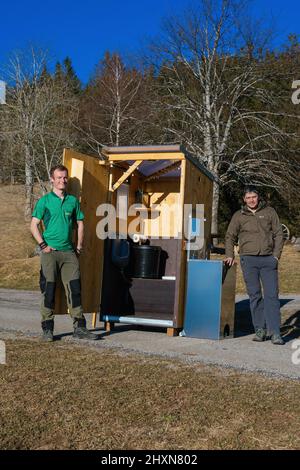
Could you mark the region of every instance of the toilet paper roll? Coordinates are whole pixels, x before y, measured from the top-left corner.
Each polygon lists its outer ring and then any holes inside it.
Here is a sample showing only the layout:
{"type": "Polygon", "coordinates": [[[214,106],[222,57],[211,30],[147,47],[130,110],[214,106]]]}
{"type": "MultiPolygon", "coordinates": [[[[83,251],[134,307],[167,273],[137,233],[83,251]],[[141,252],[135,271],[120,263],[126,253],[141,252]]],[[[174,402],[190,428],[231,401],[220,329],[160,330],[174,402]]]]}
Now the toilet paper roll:
{"type": "Polygon", "coordinates": [[[132,239],[134,243],[138,243],[140,240],[140,235],[138,234],[133,234],[133,235],[132,239]]]}

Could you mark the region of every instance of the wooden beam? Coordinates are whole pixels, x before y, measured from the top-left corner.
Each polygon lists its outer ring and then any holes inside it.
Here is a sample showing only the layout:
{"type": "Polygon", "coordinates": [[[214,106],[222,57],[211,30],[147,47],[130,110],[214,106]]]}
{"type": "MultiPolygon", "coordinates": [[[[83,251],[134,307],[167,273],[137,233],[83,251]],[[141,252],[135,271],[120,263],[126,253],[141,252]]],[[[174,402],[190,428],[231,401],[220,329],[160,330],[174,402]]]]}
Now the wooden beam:
{"type": "Polygon", "coordinates": [[[168,173],[171,171],[180,167],[180,163],[177,161],[176,161],[172,163],[167,167],[162,169],[150,175],[144,180],[145,182],[150,181],[168,173]]]}
{"type": "Polygon", "coordinates": [[[118,180],[112,187],[112,191],[114,191],[130,176],[137,168],[141,163],[141,161],[135,161],[128,169],[118,180]]]}
{"type": "Polygon", "coordinates": [[[185,149],[179,144],[174,144],[168,145],[162,144],[164,145],[153,145],[147,146],[149,145],[143,146],[144,145],[136,146],[114,146],[110,147],[104,146],[101,148],[101,152],[105,155],[118,154],[149,153],[153,153],[176,152],[185,152],[185,149]]]}
{"type": "Polygon", "coordinates": [[[111,154],[108,156],[108,160],[111,161],[115,161],[142,160],[140,161],[147,160],[184,160],[185,158],[184,154],[180,152],[160,152],[158,153],[143,153],[121,154],[111,154]]]}

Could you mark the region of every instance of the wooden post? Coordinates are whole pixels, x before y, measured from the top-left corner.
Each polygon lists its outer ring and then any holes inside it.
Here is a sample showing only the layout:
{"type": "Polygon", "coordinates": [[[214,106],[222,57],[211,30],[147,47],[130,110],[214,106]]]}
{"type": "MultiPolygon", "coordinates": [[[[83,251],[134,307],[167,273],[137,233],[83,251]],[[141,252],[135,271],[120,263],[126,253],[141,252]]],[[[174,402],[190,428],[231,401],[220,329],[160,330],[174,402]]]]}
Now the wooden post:
{"type": "Polygon", "coordinates": [[[173,337],[174,336],[178,336],[179,332],[180,331],[176,328],[167,328],[167,336],[173,337]]]}
{"type": "Polygon", "coordinates": [[[114,323],[109,321],[105,321],[104,326],[106,332],[109,333],[111,332],[114,327],[114,323]]]}
{"type": "Polygon", "coordinates": [[[96,312],[93,313],[92,322],[92,327],[95,329],[96,326],[97,314],[96,312]]]}

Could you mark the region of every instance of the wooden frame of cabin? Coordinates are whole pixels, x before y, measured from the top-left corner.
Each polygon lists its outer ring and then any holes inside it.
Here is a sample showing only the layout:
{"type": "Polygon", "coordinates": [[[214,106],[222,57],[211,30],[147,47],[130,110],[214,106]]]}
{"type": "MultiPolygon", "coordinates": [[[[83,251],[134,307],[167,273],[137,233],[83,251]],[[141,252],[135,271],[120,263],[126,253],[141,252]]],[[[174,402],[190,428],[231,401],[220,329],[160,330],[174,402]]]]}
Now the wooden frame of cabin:
{"type": "MultiPolygon", "coordinates": [[[[100,319],[104,321],[106,330],[110,331],[115,322],[166,328],[168,335],[174,335],[182,328],[184,315],[187,251],[185,239],[170,236],[169,230],[183,234],[183,212],[185,204],[204,204],[204,247],[199,257],[206,258],[211,235],[211,221],[213,186],[214,178],[201,164],[180,145],[163,145],[159,146],[104,147],[100,158],[83,154],[65,148],[63,161],[69,172],[68,191],[80,199],[82,209],[85,215],[85,230],[84,253],[80,258],[83,309],[85,313],[94,313],[93,322],[95,327],[96,315],[100,312],[100,319]],[[160,245],[166,254],[164,272],[161,279],[132,279],[129,291],[134,309],[128,313],[118,301],[122,287],[120,278],[114,270],[109,257],[108,242],[98,238],[96,232],[100,217],[97,213],[97,208],[104,203],[110,203],[117,207],[118,193],[125,184],[128,195],[128,205],[135,203],[139,194],[146,209],[143,219],[143,226],[139,228],[143,235],[149,239],[151,245],[160,245]],[[178,209],[167,227],[163,222],[165,215],[162,208],[175,203],[178,209]]],[[[58,289],[56,307],[56,312],[67,312],[64,297],[58,289]]],[[[117,219],[116,234],[124,229],[124,221],[117,219]]],[[[132,217],[128,217],[125,228],[129,227],[132,217]]]]}

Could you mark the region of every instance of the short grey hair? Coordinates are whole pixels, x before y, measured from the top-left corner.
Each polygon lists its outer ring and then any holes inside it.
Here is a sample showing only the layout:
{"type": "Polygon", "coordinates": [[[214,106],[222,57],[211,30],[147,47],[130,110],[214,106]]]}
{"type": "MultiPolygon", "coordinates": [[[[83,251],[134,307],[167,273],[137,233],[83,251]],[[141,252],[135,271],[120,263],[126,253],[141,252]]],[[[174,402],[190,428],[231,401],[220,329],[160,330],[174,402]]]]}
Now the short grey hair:
{"type": "Polygon", "coordinates": [[[245,186],[243,192],[243,196],[247,195],[245,194],[248,193],[257,193],[255,194],[259,195],[259,191],[258,190],[255,186],[249,185],[247,186],[245,186]]]}

